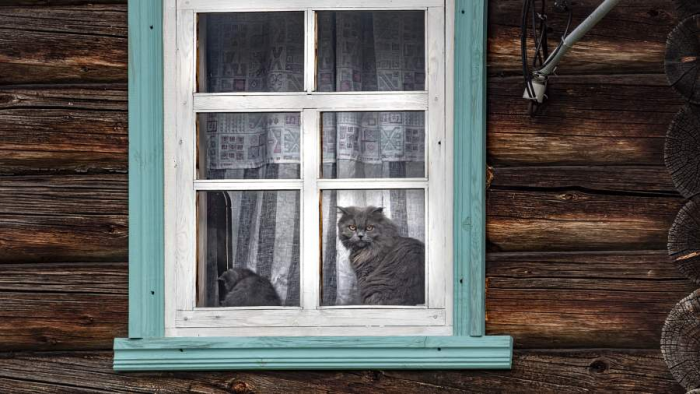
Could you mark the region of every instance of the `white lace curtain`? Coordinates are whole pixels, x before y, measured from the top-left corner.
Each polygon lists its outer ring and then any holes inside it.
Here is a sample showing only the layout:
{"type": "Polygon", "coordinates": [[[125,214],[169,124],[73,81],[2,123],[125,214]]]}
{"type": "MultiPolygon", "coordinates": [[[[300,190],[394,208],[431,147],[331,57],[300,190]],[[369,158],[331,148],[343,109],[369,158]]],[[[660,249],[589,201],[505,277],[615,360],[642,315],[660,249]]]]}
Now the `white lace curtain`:
{"type": "MultiPolygon", "coordinates": [[[[318,17],[318,44],[317,91],[384,91],[425,90],[424,14],[420,11],[349,12],[319,12],[318,17]]],[[[209,290],[204,305],[216,306],[219,297],[216,279],[226,268],[247,267],[270,279],[286,306],[299,305],[299,195],[295,192],[261,192],[209,192],[207,273],[209,290]]],[[[206,91],[213,92],[275,91],[276,92],[303,91],[304,28],[303,13],[272,13],[210,14],[207,19],[206,91]]],[[[400,178],[425,176],[425,114],[421,112],[342,112],[322,114],[323,174],[324,178],[400,178]]],[[[206,125],[207,166],[206,175],[208,179],[299,179],[299,113],[245,114],[202,114],[200,128],[206,125]]],[[[322,305],[355,304],[355,278],[347,260],[347,255],[336,236],[337,206],[383,206],[405,235],[424,240],[425,204],[423,190],[382,190],[378,191],[325,191],[322,203],[323,231],[322,305]]]]}

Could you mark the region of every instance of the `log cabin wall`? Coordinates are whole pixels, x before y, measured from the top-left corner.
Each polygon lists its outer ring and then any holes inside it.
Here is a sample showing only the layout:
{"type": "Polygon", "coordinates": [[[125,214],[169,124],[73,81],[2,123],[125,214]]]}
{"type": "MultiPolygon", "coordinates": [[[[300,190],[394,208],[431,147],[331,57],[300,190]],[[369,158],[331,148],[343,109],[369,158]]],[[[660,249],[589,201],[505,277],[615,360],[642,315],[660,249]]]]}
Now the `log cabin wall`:
{"type": "MultiPolygon", "coordinates": [[[[127,333],[127,0],[3,0],[0,7],[0,307],[0,392],[79,392],[96,390],[146,392],[397,392],[558,393],[626,391],[657,393],[684,392],[668,372],[658,347],[663,320],[676,303],[696,288],[673,267],[665,252],[668,229],[683,204],[663,166],[664,133],[683,102],[669,86],[663,73],[664,41],[676,22],[671,0],[624,0],[565,60],[550,89],[551,102],[536,119],[527,116],[519,65],[519,22],[522,0],[491,0],[489,21],[488,160],[494,176],[488,194],[487,333],[513,335],[516,348],[512,371],[473,371],[243,372],[116,374],[111,369],[112,340],[127,333]]],[[[580,0],[576,5],[576,22],[600,1],[580,0]]]]}

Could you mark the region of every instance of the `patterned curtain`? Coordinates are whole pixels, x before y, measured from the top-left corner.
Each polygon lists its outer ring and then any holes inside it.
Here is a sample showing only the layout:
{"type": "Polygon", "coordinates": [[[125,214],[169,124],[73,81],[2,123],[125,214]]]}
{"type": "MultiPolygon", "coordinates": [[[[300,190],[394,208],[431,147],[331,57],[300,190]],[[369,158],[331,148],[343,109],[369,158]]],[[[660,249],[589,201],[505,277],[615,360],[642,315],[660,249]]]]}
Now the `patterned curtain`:
{"type": "MultiPolygon", "coordinates": [[[[318,17],[318,51],[317,82],[319,92],[425,90],[424,12],[420,11],[402,11],[348,12],[319,12],[318,17]]],[[[299,305],[299,195],[295,192],[224,192],[208,194],[209,233],[207,267],[209,282],[206,306],[218,306],[218,289],[214,279],[229,267],[247,267],[270,279],[286,306],[299,305]],[[232,240],[224,242],[230,250],[222,251],[221,243],[227,236],[232,240]]],[[[303,91],[303,18],[290,17],[292,13],[211,14],[207,21],[207,89],[211,92],[254,91],[303,91]]],[[[340,112],[322,114],[323,178],[412,178],[425,176],[425,114],[421,112],[340,112]]],[[[208,158],[207,179],[299,179],[299,113],[272,114],[202,114],[199,127],[206,123],[208,158]]],[[[401,228],[404,235],[425,241],[425,198],[422,190],[379,190],[375,191],[324,191],[322,197],[322,305],[343,305],[356,303],[356,281],[343,246],[336,240],[337,206],[380,206],[401,228]]]]}

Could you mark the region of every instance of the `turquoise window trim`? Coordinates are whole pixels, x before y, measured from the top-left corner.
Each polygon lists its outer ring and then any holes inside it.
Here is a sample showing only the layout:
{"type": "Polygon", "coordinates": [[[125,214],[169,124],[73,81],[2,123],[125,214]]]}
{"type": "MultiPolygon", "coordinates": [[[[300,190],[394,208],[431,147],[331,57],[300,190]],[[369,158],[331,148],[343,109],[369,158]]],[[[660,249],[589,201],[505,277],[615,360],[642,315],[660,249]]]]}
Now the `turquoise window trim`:
{"type": "Polygon", "coordinates": [[[487,0],[455,0],[454,169],[454,261],[454,336],[326,337],[289,337],[173,338],[164,336],[163,166],[163,73],[162,0],[129,0],[129,338],[116,338],[114,345],[114,369],[119,371],[188,370],[343,369],[507,369],[511,367],[513,342],[510,336],[485,336],[485,203],[486,69],[485,65],[487,0]]]}

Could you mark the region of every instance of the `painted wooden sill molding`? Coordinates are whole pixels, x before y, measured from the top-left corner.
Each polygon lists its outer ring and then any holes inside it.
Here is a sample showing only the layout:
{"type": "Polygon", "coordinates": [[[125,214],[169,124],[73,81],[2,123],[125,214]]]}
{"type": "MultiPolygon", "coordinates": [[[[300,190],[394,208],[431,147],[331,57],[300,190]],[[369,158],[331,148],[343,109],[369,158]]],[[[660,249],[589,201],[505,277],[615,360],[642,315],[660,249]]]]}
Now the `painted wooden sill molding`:
{"type": "Polygon", "coordinates": [[[115,339],[114,369],[119,371],[180,370],[348,369],[507,369],[511,367],[513,342],[510,336],[485,336],[485,184],[486,90],[485,65],[487,0],[455,0],[455,42],[447,47],[454,52],[454,201],[454,311],[452,336],[322,337],[165,337],[164,321],[163,190],[164,171],[163,152],[163,0],[129,0],[129,7],[129,293],[129,338],[115,339]]]}
{"type": "Polygon", "coordinates": [[[223,338],[174,338],[134,340],[118,339],[115,343],[114,369],[120,371],[161,370],[258,370],[275,369],[279,370],[300,369],[330,370],[347,369],[507,369],[511,368],[512,340],[506,336],[476,338],[466,337],[321,337],[223,338]]]}

